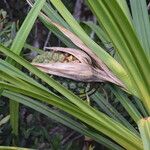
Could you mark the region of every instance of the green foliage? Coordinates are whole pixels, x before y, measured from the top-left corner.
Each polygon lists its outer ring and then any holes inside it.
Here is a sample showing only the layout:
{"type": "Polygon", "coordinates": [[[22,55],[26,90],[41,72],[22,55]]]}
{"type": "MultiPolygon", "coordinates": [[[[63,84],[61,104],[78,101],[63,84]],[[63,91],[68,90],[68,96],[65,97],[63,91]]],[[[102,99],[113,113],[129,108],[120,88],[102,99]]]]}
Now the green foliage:
{"type": "MultiPolygon", "coordinates": [[[[0,44],[0,51],[8,57],[7,61],[0,59],[0,86],[2,90],[2,96],[11,99],[10,111],[10,118],[14,115],[14,119],[18,114],[18,105],[16,111],[14,108],[15,104],[21,103],[67,126],[103,144],[110,149],[119,150],[125,149],[130,150],[148,150],[149,132],[148,120],[143,126],[142,118],[150,115],[150,107],[149,103],[150,95],[150,81],[149,83],[150,66],[148,58],[149,52],[149,34],[149,21],[146,10],[147,10],[145,2],[139,0],[137,4],[131,1],[132,18],[129,12],[127,5],[125,1],[111,0],[111,4],[109,0],[98,1],[100,0],[87,0],[88,5],[97,17],[99,24],[103,26],[87,24],[97,35],[103,46],[102,47],[89,37],[60,0],[50,0],[51,4],[55,7],[58,13],[47,3],[43,0],[37,0],[33,6],[17,34],[15,39],[10,49],[9,49],[0,44]],[[111,96],[103,95],[98,90],[92,97],[93,101],[90,99],[90,105],[49,76],[36,68],[31,64],[20,56],[18,56],[21,52],[27,38],[38,15],[46,27],[56,34],[67,46],[73,47],[77,47],[87,52],[92,57],[97,55],[97,62],[102,62],[106,64],[109,69],[113,72],[115,76],[111,75],[122,83],[121,87],[112,86],[108,83],[109,90],[107,93],[111,96]],[[25,68],[44,82],[55,91],[59,92],[62,96],[59,95],[50,90],[27,75],[16,67],[16,63],[25,68]],[[106,47],[106,42],[110,42],[114,49],[119,59],[115,59],[105,51],[106,47]],[[52,106],[64,112],[64,114],[47,107],[45,104],[52,106]],[[115,106],[110,101],[111,99],[115,100],[115,104],[119,103],[122,107],[115,106]],[[141,138],[137,130],[137,125],[139,126],[141,138]],[[42,8],[46,15],[39,13],[42,8]],[[125,110],[127,114],[125,116],[123,111],[120,108],[125,110]],[[136,13],[139,13],[140,17],[138,19],[136,13]],[[138,97],[139,99],[131,97],[131,95],[138,97]],[[139,10],[140,8],[142,11],[142,16],[139,10]],[[127,92],[126,95],[121,89],[127,92]],[[134,7],[135,4],[139,7],[134,7]],[[142,35],[142,39],[139,35],[142,35]],[[143,140],[144,147],[142,144],[143,140]]],[[[62,148],[60,142],[62,137],[56,135],[50,146],[57,149],[62,148]]],[[[17,134],[18,122],[12,118],[13,131],[17,134]]],[[[30,129],[23,133],[28,138],[30,134],[30,129]]],[[[110,72],[107,68],[108,75],[110,72]]]]}
{"type": "Polygon", "coordinates": [[[150,141],[149,143],[150,139],[150,118],[148,117],[149,118],[141,119],[138,123],[139,128],[141,135],[143,141],[144,149],[145,150],[149,150],[150,148],[150,141]]]}
{"type": "Polygon", "coordinates": [[[7,12],[2,9],[0,9],[0,44],[1,42],[4,46],[9,47],[11,44],[16,34],[16,30],[17,26],[16,28],[16,24],[17,23],[8,21],[7,14],[7,12]]]}

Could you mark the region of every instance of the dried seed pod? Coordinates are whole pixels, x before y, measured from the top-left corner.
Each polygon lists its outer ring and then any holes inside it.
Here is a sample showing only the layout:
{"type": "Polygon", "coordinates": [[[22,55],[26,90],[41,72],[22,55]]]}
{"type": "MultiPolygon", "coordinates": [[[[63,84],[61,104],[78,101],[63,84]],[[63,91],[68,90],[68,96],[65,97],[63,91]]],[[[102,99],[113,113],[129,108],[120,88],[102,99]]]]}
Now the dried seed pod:
{"type": "MultiPolygon", "coordinates": [[[[86,94],[89,95],[95,92],[98,87],[98,84],[89,83],[85,82],[77,81],[63,77],[57,76],[58,75],[53,75],[52,77],[59,82],[59,83],[67,88],[73,92],[77,95],[83,97],[81,98],[85,98],[86,94]]],[[[49,52],[44,52],[44,53],[35,57],[32,62],[33,64],[36,63],[46,64],[59,63],[64,63],[77,61],[78,59],[74,56],[73,55],[62,52],[54,51],[47,51],[49,52]]],[[[33,77],[45,86],[51,90],[52,90],[48,85],[43,82],[41,82],[37,77],[33,77]]],[[[80,63],[79,60],[78,63],[80,63]]]]}

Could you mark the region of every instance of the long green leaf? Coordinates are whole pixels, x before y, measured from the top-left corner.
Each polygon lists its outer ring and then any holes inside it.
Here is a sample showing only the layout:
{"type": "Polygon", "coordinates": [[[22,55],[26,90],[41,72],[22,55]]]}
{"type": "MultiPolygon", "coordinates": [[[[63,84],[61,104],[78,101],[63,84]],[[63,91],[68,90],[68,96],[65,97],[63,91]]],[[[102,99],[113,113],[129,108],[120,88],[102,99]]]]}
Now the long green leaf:
{"type": "Polygon", "coordinates": [[[130,12],[128,6],[127,1],[121,0],[117,0],[117,1],[125,15],[126,15],[128,20],[131,24],[132,26],[132,20],[130,12]]]}
{"type": "MultiPolygon", "coordinates": [[[[104,133],[109,136],[112,135],[114,140],[119,141],[119,142],[123,147],[131,149],[137,149],[142,150],[142,146],[140,140],[136,137],[135,139],[132,135],[131,142],[129,136],[131,136],[129,133],[131,133],[130,130],[124,129],[127,131],[124,134],[128,133],[127,137],[128,138],[124,137],[119,137],[123,135],[121,133],[120,135],[118,131],[118,135],[116,137],[114,131],[110,131],[109,129],[106,129],[106,123],[104,126],[103,123],[96,120],[92,117],[88,115],[84,112],[75,108],[71,107],[67,104],[62,102],[63,101],[58,101],[56,104],[55,100],[50,100],[44,96],[40,95],[37,93],[35,93],[28,91],[22,89],[20,90],[16,88],[16,89],[12,86],[11,85],[0,82],[0,87],[2,86],[3,88],[8,89],[15,92],[19,93],[23,93],[24,94],[35,98],[41,100],[41,99],[48,102],[48,103],[53,105],[59,108],[64,110],[70,114],[71,114],[82,121],[99,131],[104,133]],[[126,138],[126,140],[124,139],[125,138],[126,138]]],[[[119,127],[116,121],[116,123],[112,125],[119,130],[119,127]]],[[[106,115],[105,118],[106,120],[106,115]]]]}
{"type": "Polygon", "coordinates": [[[13,147],[9,146],[0,146],[0,150],[35,150],[33,149],[23,148],[19,147],[15,147],[11,146],[13,147]]]}
{"type": "MultiPolygon", "coordinates": [[[[19,31],[18,31],[16,36],[10,49],[16,54],[18,55],[20,54],[22,49],[24,46],[26,40],[35,22],[35,21],[37,18],[45,2],[45,0],[37,0],[28,14],[20,28],[19,31]]],[[[9,62],[10,62],[11,59],[6,60],[9,62]]]]}
{"type": "Polygon", "coordinates": [[[138,124],[139,128],[143,143],[144,147],[144,150],[149,150],[150,148],[150,117],[142,119],[141,119],[138,124]]]}
{"type": "Polygon", "coordinates": [[[13,66],[7,62],[3,60],[0,60],[0,70],[2,70],[6,72],[12,76],[16,77],[25,81],[26,82],[27,82],[33,85],[41,88],[49,92],[51,92],[49,90],[42,85],[37,82],[30,77],[26,75],[28,74],[26,74],[22,72],[18,69],[13,66]]]}
{"type": "Polygon", "coordinates": [[[100,106],[102,110],[108,114],[111,118],[115,119],[123,124],[129,129],[134,132],[138,135],[139,135],[139,132],[137,131],[136,130],[121,114],[104,98],[101,94],[97,92],[98,93],[95,93],[92,97],[95,102],[100,106]]]}
{"type": "Polygon", "coordinates": [[[134,31],[133,27],[124,13],[116,0],[111,0],[111,2],[106,0],[101,1],[97,0],[93,1],[91,0],[87,0],[92,9],[97,16],[97,17],[99,21],[103,26],[106,30],[114,45],[118,51],[119,55],[123,61],[126,67],[127,71],[132,83],[132,85],[134,89],[132,87],[132,93],[138,93],[139,96],[144,103],[146,108],[150,113],[150,106],[148,105],[149,101],[148,100],[150,97],[150,93],[149,89],[150,83],[149,77],[148,77],[150,73],[150,68],[149,70],[150,65],[147,57],[144,52],[143,48],[142,48],[138,39],[134,31]]]}
{"type": "Polygon", "coordinates": [[[102,40],[103,43],[106,44],[110,43],[111,41],[108,36],[106,32],[99,26],[91,22],[82,22],[85,24],[89,26],[92,30],[93,31],[94,31],[97,36],[98,36],[100,40],[102,40]]]}
{"type": "Polygon", "coordinates": [[[30,98],[17,94],[8,91],[4,91],[3,94],[3,96],[10,98],[31,108],[51,118],[52,119],[65,125],[80,133],[92,138],[93,139],[109,148],[109,149],[116,150],[123,150],[123,148],[122,148],[108,139],[93,131],[89,128],[86,128],[88,127],[82,125],[68,117],[59,112],[54,110],[50,108],[49,108],[43,104],[40,103],[30,98]]]}
{"type": "Polygon", "coordinates": [[[69,25],[65,22],[65,20],[59,15],[57,11],[53,9],[53,8],[50,4],[46,3],[45,4],[42,10],[43,10],[44,13],[55,22],[63,26],[68,29],[70,29],[69,25]]]}
{"type": "Polygon", "coordinates": [[[45,52],[43,50],[32,46],[26,43],[24,46],[24,48],[29,49],[32,51],[35,51],[39,54],[43,54],[45,52]]]}
{"type": "MultiPolygon", "coordinates": [[[[140,138],[138,137],[132,132],[119,123],[110,118],[94,109],[69,91],[56,82],[47,75],[41,72],[41,71],[34,67],[26,61],[16,55],[2,46],[0,46],[0,51],[5,53],[5,54],[18,62],[30,71],[35,74],[44,81],[51,86],[61,93],[69,100],[73,103],[80,109],[85,113],[78,113],[80,112],[77,108],[77,112],[76,114],[73,110],[68,112],[76,117],[81,119],[88,124],[89,124],[96,129],[104,133],[108,136],[115,140],[123,146],[126,147],[133,147],[132,145],[138,149],[142,149],[140,138]],[[131,135],[131,139],[126,137],[130,137],[131,135]]],[[[40,95],[35,98],[39,99],[46,99],[47,101],[49,100],[45,96],[42,98],[40,95]]],[[[60,107],[59,105],[60,110],[61,108],[65,109],[66,107],[63,101],[63,108],[62,106],[60,107]]],[[[68,108],[66,109],[70,109],[72,108],[68,108]]],[[[34,94],[36,93],[31,93],[34,94]]],[[[38,94],[37,92],[36,95],[38,94]]]]}
{"type": "Polygon", "coordinates": [[[10,118],[10,115],[7,115],[7,116],[0,120],[0,126],[8,122],[10,118]]]}
{"type": "Polygon", "coordinates": [[[142,101],[135,97],[134,96],[135,103],[137,107],[141,113],[143,117],[144,118],[149,116],[146,110],[143,105],[142,101]]]}
{"type": "MultiPolygon", "coordinates": [[[[31,9],[23,23],[16,36],[14,40],[10,49],[12,51],[18,55],[19,55],[29,34],[36,19],[45,2],[45,0],[37,0],[34,5],[32,9],[31,9]]],[[[18,135],[18,124],[19,114],[18,116],[19,110],[19,104],[13,101],[10,101],[10,105],[9,103],[10,109],[10,113],[11,117],[10,120],[13,130],[12,132],[16,135],[18,135]]],[[[15,65],[15,63],[11,58],[7,58],[7,62],[11,63],[15,65]]]]}
{"type": "Polygon", "coordinates": [[[142,115],[140,113],[134,105],[126,95],[119,89],[114,87],[115,88],[111,87],[112,92],[113,92],[116,97],[120,102],[122,105],[126,110],[132,118],[136,123],[141,119],[142,119],[142,115]]]}
{"type": "Polygon", "coordinates": [[[148,58],[150,58],[150,24],[147,8],[146,0],[130,0],[130,2],[132,14],[134,26],[137,33],[139,39],[144,49],[146,54],[147,54],[148,58]]]}

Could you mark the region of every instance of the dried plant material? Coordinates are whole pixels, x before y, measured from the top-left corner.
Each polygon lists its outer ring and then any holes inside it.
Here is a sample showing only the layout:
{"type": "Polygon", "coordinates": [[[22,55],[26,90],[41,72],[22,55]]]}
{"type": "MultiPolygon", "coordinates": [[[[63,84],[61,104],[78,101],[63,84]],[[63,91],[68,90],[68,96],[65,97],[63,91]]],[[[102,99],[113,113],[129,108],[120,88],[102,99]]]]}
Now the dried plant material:
{"type": "MultiPolygon", "coordinates": [[[[96,79],[98,77],[100,82],[103,82],[108,81],[120,86],[124,88],[124,86],[122,82],[117,78],[116,77],[108,68],[100,59],[100,58],[97,57],[94,52],[85,45],[80,38],[79,38],[73,33],[67,29],[57,23],[54,22],[48,17],[43,13],[41,11],[40,15],[45,18],[48,22],[56,27],[67,37],[78,47],[87,54],[90,56],[92,63],[91,65],[90,63],[91,70],[86,70],[86,72],[92,72],[92,70],[94,74],[94,78],[96,75],[96,79]],[[95,71],[97,72],[93,71],[93,67],[95,71]],[[98,74],[95,74],[96,73],[98,74]]],[[[74,72],[70,70],[70,72],[74,73],[78,73],[79,75],[79,71],[85,71],[85,69],[89,69],[89,66],[87,67],[83,70],[83,66],[79,69],[79,65],[75,64],[73,64],[78,66],[78,67],[72,67],[70,65],[70,69],[73,68],[78,70],[74,70],[74,72]]],[[[41,66],[34,64],[35,65],[40,69],[42,68],[43,71],[46,71],[46,68],[43,69],[42,66],[41,66]]],[[[30,0],[27,0],[27,1],[32,8],[32,2],[30,0]]],[[[47,69],[51,70],[52,65],[49,65],[47,69]]],[[[55,66],[55,70],[57,65],[58,68],[60,64],[58,66],[58,64],[55,66]]],[[[78,55],[77,53],[73,53],[74,55],[78,55]]],[[[87,74],[91,77],[91,73],[87,74]]],[[[80,63],[80,65],[84,65],[82,64],[84,63],[80,63]]],[[[75,57],[79,57],[80,56],[75,56],[75,57]]],[[[60,71],[60,67],[57,71],[59,70],[60,71]]],[[[59,71],[59,73],[57,72],[59,75],[60,73],[59,71]]],[[[61,71],[62,77],[63,75],[61,71]]],[[[85,58],[82,58],[82,59],[83,60],[85,58]]],[[[65,69],[66,67],[62,68],[65,69]]],[[[69,71],[68,74],[70,74],[69,71]]],[[[74,76],[74,74],[71,75],[74,76]]],[[[64,50],[63,48],[62,51],[64,50]]],[[[80,73],[83,74],[85,73],[80,73]]],[[[64,77],[66,76],[65,74],[64,77]]],[[[54,70],[52,71],[54,72],[54,70]]],[[[56,69],[55,71],[56,73],[56,69]]],[[[66,49],[65,50],[66,52],[66,49]]],[[[81,56],[82,57],[84,56],[81,56]]]]}
{"type": "Polygon", "coordinates": [[[105,72],[97,68],[95,68],[93,67],[91,62],[92,62],[91,58],[84,52],[79,50],[79,51],[75,49],[64,48],[58,47],[60,48],[54,47],[54,52],[52,48],[48,48],[52,51],[50,52],[45,52],[45,54],[39,55],[40,59],[39,61],[38,55],[33,61],[32,64],[44,72],[50,74],[68,78],[78,81],[87,82],[102,82],[111,81],[105,72]],[[67,62],[65,62],[65,58],[63,62],[62,62],[58,59],[57,58],[55,62],[53,60],[54,55],[52,57],[53,51],[54,53],[54,54],[58,55],[57,57],[59,58],[59,54],[60,55],[62,54],[58,52],[62,52],[66,54],[68,54],[66,53],[73,54],[69,56],[70,60],[67,62]],[[78,61],[73,60],[75,56],[78,61]],[[44,62],[42,63],[37,63],[39,62],[44,62]],[[44,59],[46,60],[43,60],[44,59]]]}
{"type": "Polygon", "coordinates": [[[84,52],[78,49],[69,48],[57,47],[45,47],[46,51],[48,48],[49,50],[61,52],[68,53],[72,55],[78,59],[81,63],[92,64],[92,61],[90,57],[84,52]]]}
{"type": "Polygon", "coordinates": [[[63,63],[58,62],[54,63],[50,63],[46,64],[38,63],[40,64],[36,63],[31,63],[41,70],[49,74],[51,74],[64,77],[79,81],[88,82],[102,82],[105,80],[100,80],[102,79],[98,77],[100,76],[96,76],[97,74],[96,70],[90,66],[86,64],[78,63],[68,62],[70,63],[63,63]]]}

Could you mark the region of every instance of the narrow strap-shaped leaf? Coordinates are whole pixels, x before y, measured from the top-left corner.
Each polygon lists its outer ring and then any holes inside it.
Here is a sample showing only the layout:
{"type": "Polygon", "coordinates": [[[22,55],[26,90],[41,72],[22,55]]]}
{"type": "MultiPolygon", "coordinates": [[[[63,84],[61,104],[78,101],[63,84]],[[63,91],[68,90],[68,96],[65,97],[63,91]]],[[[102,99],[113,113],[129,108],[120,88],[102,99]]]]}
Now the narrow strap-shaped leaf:
{"type": "Polygon", "coordinates": [[[142,116],[135,106],[133,104],[123,92],[119,89],[114,87],[115,88],[111,87],[112,92],[113,92],[116,97],[120,102],[122,105],[126,110],[132,118],[136,123],[142,118],[142,116]]]}
{"type": "Polygon", "coordinates": [[[39,102],[25,96],[22,96],[22,95],[7,91],[4,91],[2,95],[12,99],[29,107],[37,111],[38,111],[43,114],[58,122],[62,123],[62,124],[67,126],[80,133],[92,138],[93,139],[109,148],[109,149],[116,150],[124,150],[120,146],[114,143],[108,139],[93,131],[89,128],[80,124],[76,121],[75,121],[59,112],[50,108],[39,102]]]}
{"type": "Polygon", "coordinates": [[[146,118],[144,118],[139,121],[138,124],[139,128],[143,143],[144,147],[144,150],[150,150],[150,117],[146,118]]]}
{"type": "Polygon", "coordinates": [[[89,26],[92,30],[92,31],[96,32],[95,33],[99,38],[100,39],[102,40],[103,44],[107,44],[111,42],[111,41],[108,36],[106,32],[99,26],[91,22],[82,22],[85,24],[89,26]]]}
{"type": "MultiPolygon", "coordinates": [[[[32,8],[25,19],[18,32],[17,33],[17,34],[10,49],[11,49],[11,52],[12,50],[15,54],[20,55],[20,53],[22,49],[24,46],[26,40],[34,24],[34,23],[38,16],[45,2],[45,0],[37,0],[32,8]]],[[[9,62],[12,62],[9,60],[11,60],[10,58],[6,60],[9,62]]]]}
{"type": "MultiPolygon", "coordinates": [[[[20,93],[20,92],[25,94],[26,95],[33,97],[40,100],[41,99],[48,102],[50,104],[52,104],[57,107],[64,110],[65,111],[79,119],[85,123],[89,125],[97,130],[101,132],[106,132],[108,136],[112,135],[113,137],[112,139],[119,141],[120,144],[124,147],[128,149],[138,150],[142,150],[142,146],[140,140],[135,139],[134,137],[130,138],[129,139],[129,135],[124,135],[120,134],[116,136],[115,135],[113,131],[107,130],[105,129],[107,125],[103,126],[103,123],[96,120],[92,117],[88,115],[81,110],[79,110],[73,107],[71,107],[67,104],[62,102],[63,101],[59,101],[56,103],[48,100],[49,98],[44,97],[46,96],[42,96],[37,93],[35,93],[31,92],[17,89],[11,88],[11,85],[7,84],[2,84],[4,83],[0,82],[0,86],[3,85],[3,87],[10,90],[15,92],[20,93]],[[126,138],[126,140],[124,140],[124,138],[119,137],[121,136],[125,136],[126,138]]],[[[116,124],[112,126],[117,127],[115,128],[119,129],[117,126],[117,122],[116,124]]],[[[128,130],[127,133],[129,134],[130,132],[130,130],[128,130]]]]}
{"type": "Polygon", "coordinates": [[[10,118],[10,115],[7,115],[7,116],[1,119],[0,122],[0,126],[8,122],[10,118]]]}
{"type": "Polygon", "coordinates": [[[106,0],[101,1],[97,0],[93,1],[91,0],[87,0],[92,9],[97,16],[97,17],[99,21],[103,26],[107,32],[117,50],[118,50],[119,55],[123,61],[126,67],[125,68],[128,73],[129,77],[130,77],[133,88],[132,89],[132,93],[136,92],[139,96],[141,100],[143,100],[145,106],[149,112],[150,114],[150,108],[148,99],[150,98],[150,93],[149,89],[150,83],[149,77],[148,77],[150,73],[148,57],[146,56],[142,47],[138,39],[132,26],[127,17],[122,10],[116,0],[111,0],[111,2],[106,0]]]}
{"type": "Polygon", "coordinates": [[[19,78],[31,84],[33,84],[37,86],[39,86],[44,89],[47,90],[46,88],[34,80],[30,77],[29,77],[18,69],[13,66],[5,61],[4,60],[0,60],[0,70],[3,70],[4,72],[4,70],[11,75],[19,78]]]}
{"type": "MultiPolygon", "coordinates": [[[[2,46],[0,46],[0,51],[5,53],[5,54],[18,62],[30,71],[35,74],[44,81],[51,86],[61,93],[72,103],[77,107],[83,111],[81,112],[77,109],[76,108],[77,114],[75,114],[74,113],[75,117],[82,119],[85,123],[89,124],[93,127],[101,132],[105,133],[108,136],[115,140],[124,147],[142,149],[141,141],[139,137],[137,135],[126,128],[121,124],[112,119],[108,117],[102,113],[96,110],[84,102],[78,97],[76,96],[72,93],[56,82],[47,75],[42,72],[33,66],[22,58],[13,53],[6,48],[2,46]],[[130,136],[132,138],[127,138],[130,136]],[[129,142],[124,142],[127,141],[129,142]],[[79,114],[80,112],[80,116],[79,114]]],[[[31,96],[35,95],[37,99],[46,99],[47,101],[50,100],[45,97],[46,95],[44,97],[40,95],[38,94],[40,93],[31,93],[33,94],[29,96],[31,96]]],[[[62,101],[58,101],[58,102],[63,104],[63,107],[61,106],[62,107],[59,106],[60,109],[65,109],[66,106],[64,104],[66,104],[62,101]]],[[[67,113],[73,114],[73,110],[72,110],[67,113]]],[[[73,107],[67,107],[67,109],[73,109],[73,107]]],[[[57,104],[59,103],[55,103],[55,105],[57,104]]],[[[14,81],[12,80],[11,80],[12,82],[14,81]]],[[[23,90],[19,91],[22,92],[22,91],[23,90]]],[[[14,90],[16,89],[11,89],[14,90]]],[[[29,90],[28,93],[30,92],[29,90]]]]}
{"type": "Polygon", "coordinates": [[[111,117],[115,119],[123,124],[129,129],[134,132],[138,135],[139,135],[139,133],[126,119],[112,106],[101,94],[97,92],[98,93],[96,93],[92,96],[94,101],[99,105],[104,112],[105,112],[111,117]]]}
{"type": "Polygon", "coordinates": [[[134,97],[135,103],[141,113],[143,117],[144,118],[149,116],[145,108],[144,107],[144,106],[141,100],[140,100],[136,97],[134,97]]]}
{"type": "Polygon", "coordinates": [[[35,149],[23,148],[19,147],[7,146],[0,146],[0,150],[33,150],[35,149]]]}
{"type": "Polygon", "coordinates": [[[134,26],[137,33],[139,39],[144,49],[146,54],[147,54],[148,58],[150,58],[150,23],[147,9],[146,0],[130,0],[130,2],[132,14],[134,26]]]}
{"type": "MultiPolygon", "coordinates": [[[[32,9],[31,9],[23,23],[16,36],[14,40],[10,49],[10,50],[14,52],[15,54],[20,55],[20,53],[29,34],[36,19],[45,2],[45,0],[37,0],[34,5],[32,9]]],[[[18,135],[18,124],[19,114],[18,116],[19,110],[19,104],[16,102],[12,101],[11,100],[9,104],[10,110],[10,116],[11,116],[10,120],[13,130],[12,132],[16,135],[18,135]]],[[[14,65],[15,65],[15,63],[11,58],[7,58],[6,61],[14,65]]]]}
{"type": "Polygon", "coordinates": [[[126,16],[127,16],[128,20],[131,24],[132,26],[132,20],[131,16],[127,3],[127,1],[123,0],[117,0],[118,3],[122,9],[122,10],[126,16]]]}
{"type": "MultiPolygon", "coordinates": [[[[0,77],[4,80],[11,83],[11,84],[15,85],[21,89],[27,90],[28,91],[32,91],[34,93],[39,93],[43,95],[44,96],[46,96],[50,98],[50,99],[54,99],[60,101],[62,101],[62,99],[54,94],[53,94],[49,92],[45,91],[42,89],[33,85],[27,83],[15,77],[11,76],[4,71],[2,71],[4,72],[0,71],[1,75],[0,77]]],[[[70,103],[70,107],[71,105],[73,106],[71,103],[66,101],[66,103],[70,103]]]]}
{"type": "Polygon", "coordinates": [[[43,50],[32,46],[31,45],[26,43],[24,46],[24,48],[29,49],[32,51],[35,51],[39,54],[43,54],[45,52],[43,50]]]}
{"type": "Polygon", "coordinates": [[[58,23],[68,29],[70,29],[69,25],[66,23],[68,22],[64,22],[66,21],[61,17],[57,11],[53,9],[51,5],[47,3],[45,3],[43,8],[42,11],[50,18],[55,22],[58,23]]]}

